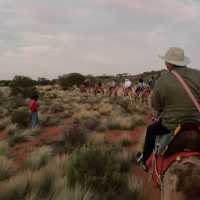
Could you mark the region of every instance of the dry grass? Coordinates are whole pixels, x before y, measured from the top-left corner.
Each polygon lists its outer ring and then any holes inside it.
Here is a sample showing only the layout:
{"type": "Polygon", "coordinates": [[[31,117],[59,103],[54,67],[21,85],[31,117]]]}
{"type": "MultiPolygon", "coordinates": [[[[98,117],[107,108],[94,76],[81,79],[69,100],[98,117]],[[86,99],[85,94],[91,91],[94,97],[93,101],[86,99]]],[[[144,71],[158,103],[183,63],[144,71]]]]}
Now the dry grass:
{"type": "Polygon", "coordinates": [[[17,125],[15,124],[11,124],[8,126],[7,127],[5,131],[6,134],[10,136],[14,134],[15,133],[17,129],[17,125]]]}
{"type": "Polygon", "coordinates": [[[9,144],[7,140],[4,140],[0,141],[0,156],[6,156],[8,152],[9,148],[9,144]]]}
{"type": "Polygon", "coordinates": [[[102,103],[98,105],[100,106],[99,107],[98,110],[101,115],[109,115],[113,109],[113,106],[111,104],[107,103],[102,103]]]}
{"type": "Polygon", "coordinates": [[[82,120],[90,118],[99,118],[100,116],[99,112],[95,111],[90,111],[82,109],[83,110],[79,110],[79,114],[78,112],[75,116],[75,120],[76,119],[82,120]]]}
{"type": "Polygon", "coordinates": [[[37,127],[39,128],[34,128],[26,129],[23,131],[23,135],[31,136],[35,136],[40,134],[41,132],[41,128],[37,127]]]}
{"type": "Polygon", "coordinates": [[[4,156],[0,156],[0,181],[7,179],[13,175],[14,175],[15,171],[15,166],[12,160],[11,160],[4,156]]]}
{"type": "Polygon", "coordinates": [[[30,171],[28,170],[24,172],[20,173],[16,176],[9,180],[2,182],[0,186],[0,200],[10,200],[21,199],[30,200],[47,199],[51,199],[54,194],[62,192],[65,188],[65,186],[64,181],[62,184],[62,180],[64,176],[64,169],[65,163],[68,159],[67,155],[62,157],[57,157],[53,159],[52,160],[48,165],[41,169],[36,171],[30,171]]]}
{"type": "Polygon", "coordinates": [[[131,191],[132,191],[135,197],[134,199],[141,200],[143,199],[143,195],[144,193],[143,189],[143,185],[142,181],[139,180],[133,175],[129,177],[128,182],[128,186],[130,190],[131,191]]]}
{"type": "Polygon", "coordinates": [[[9,125],[11,124],[11,120],[10,117],[7,117],[0,120],[0,129],[4,129],[9,125]]]}
{"type": "Polygon", "coordinates": [[[93,144],[100,145],[107,143],[106,142],[106,137],[104,133],[93,133],[95,134],[90,134],[88,137],[88,142],[93,144]]]}
{"type": "Polygon", "coordinates": [[[27,167],[33,170],[35,170],[39,169],[44,166],[48,163],[52,156],[52,148],[48,146],[43,146],[41,147],[40,147],[36,149],[32,152],[27,155],[26,164],[27,167]]]}

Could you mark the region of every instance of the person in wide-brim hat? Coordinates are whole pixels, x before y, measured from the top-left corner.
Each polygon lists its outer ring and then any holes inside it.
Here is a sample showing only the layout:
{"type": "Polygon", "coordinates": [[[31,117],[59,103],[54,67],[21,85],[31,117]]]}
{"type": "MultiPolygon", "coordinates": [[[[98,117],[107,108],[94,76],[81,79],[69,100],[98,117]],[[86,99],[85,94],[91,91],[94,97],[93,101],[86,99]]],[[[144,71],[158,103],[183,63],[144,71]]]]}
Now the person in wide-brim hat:
{"type": "Polygon", "coordinates": [[[171,47],[166,53],[164,56],[159,55],[159,57],[167,63],[172,64],[176,66],[186,66],[191,63],[190,58],[186,57],[183,49],[176,47],[171,47]]]}
{"type": "MultiPolygon", "coordinates": [[[[190,60],[185,54],[183,49],[176,47],[171,47],[165,54],[164,56],[159,56],[165,63],[167,70],[161,73],[161,75],[158,80],[156,80],[151,98],[151,104],[153,109],[157,115],[154,119],[153,123],[148,126],[147,129],[144,146],[143,153],[141,159],[144,169],[146,169],[146,162],[152,153],[155,146],[155,140],[158,135],[163,135],[168,134],[169,136],[174,133],[177,126],[185,121],[196,121],[200,124],[200,114],[194,105],[192,101],[188,95],[181,86],[179,81],[175,78],[172,72],[174,71],[182,77],[187,84],[191,91],[199,101],[200,99],[200,71],[196,69],[193,69],[187,66],[190,62],[190,60]]],[[[200,143],[197,144],[200,146],[200,143]]]]}

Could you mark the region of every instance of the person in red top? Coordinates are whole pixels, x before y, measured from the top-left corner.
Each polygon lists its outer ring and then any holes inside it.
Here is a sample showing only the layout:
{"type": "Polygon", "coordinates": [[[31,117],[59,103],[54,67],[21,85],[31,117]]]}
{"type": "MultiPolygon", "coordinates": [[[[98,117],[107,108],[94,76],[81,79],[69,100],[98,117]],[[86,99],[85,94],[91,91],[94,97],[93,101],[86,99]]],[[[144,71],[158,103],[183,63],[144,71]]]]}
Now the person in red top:
{"type": "Polygon", "coordinates": [[[32,128],[33,128],[37,127],[39,122],[38,115],[38,110],[39,106],[38,99],[38,95],[34,95],[31,100],[29,104],[29,109],[31,113],[31,122],[32,128]]]}

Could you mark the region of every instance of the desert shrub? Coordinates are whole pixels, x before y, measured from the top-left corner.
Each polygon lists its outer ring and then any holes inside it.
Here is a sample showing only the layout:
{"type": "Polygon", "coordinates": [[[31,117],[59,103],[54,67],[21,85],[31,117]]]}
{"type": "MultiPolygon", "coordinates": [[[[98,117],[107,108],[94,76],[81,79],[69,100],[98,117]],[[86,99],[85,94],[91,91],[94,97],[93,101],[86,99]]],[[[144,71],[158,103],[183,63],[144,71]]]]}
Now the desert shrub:
{"type": "Polygon", "coordinates": [[[78,124],[76,123],[75,123],[70,126],[64,128],[63,133],[63,135],[59,142],[60,143],[55,144],[55,149],[58,153],[67,152],[71,152],[75,149],[79,148],[87,142],[87,137],[86,130],[78,124]]]}
{"type": "Polygon", "coordinates": [[[130,139],[126,138],[124,138],[120,141],[120,145],[123,147],[126,147],[131,145],[131,143],[130,139]]]}
{"type": "Polygon", "coordinates": [[[15,95],[17,96],[13,96],[9,97],[9,99],[5,105],[9,112],[12,112],[14,108],[15,109],[16,109],[24,105],[25,101],[23,97],[20,95],[15,95]]]}
{"type": "Polygon", "coordinates": [[[97,133],[93,134],[90,134],[88,137],[88,143],[92,144],[101,145],[106,144],[106,138],[105,134],[101,133],[97,133]]]}
{"type": "Polygon", "coordinates": [[[64,106],[58,103],[56,103],[52,105],[51,104],[50,109],[51,113],[57,113],[65,111],[64,110],[64,106]]]}
{"type": "Polygon", "coordinates": [[[30,129],[26,129],[23,131],[23,135],[30,136],[35,136],[40,134],[41,133],[41,129],[39,128],[28,128],[30,129]]]}
{"type": "Polygon", "coordinates": [[[135,161],[135,159],[134,155],[130,150],[122,149],[122,150],[118,152],[118,157],[120,161],[121,165],[121,170],[122,172],[126,172],[130,170],[131,170],[131,169],[133,165],[133,161],[135,161]]]}
{"type": "Polygon", "coordinates": [[[3,140],[1,141],[0,142],[0,156],[6,156],[8,152],[9,148],[9,146],[8,141],[4,140],[3,140]]]}
{"type": "Polygon", "coordinates": [[[55,200],[66,200],[64,199],[71,200],[100,200],[97,195],[97,194],[92,193],[92,192],[87,189],[83,188],[85,187],[75,186],[75,188],[71,189],[66,186],[65,187],[65,188],[61,193],[57,194],[52,198],[55,200]]]}
{"type": "Polygon", "coordinates": [[[143,196],[144,192],[143,189],[143,185],[142,181],[139,180],[133,175],[129,177],[128,180],[128,185],[129,189],[132,193],[135,198],[133,199],[139,200],[143,200],[143,196]]]}
{"type": "Polygon", "coordinates": [[[0,119],[0,129],[5,129],[11,122],[10,118],[9,117],[5,117],[7,118],[0,119]]]}
{"type": "Polygon", "coordinates": [[[133,122],[134,120],[135,126],[140,126],[144,125],[144,115],[138,114],[134,114],[132,117],[133,122]]]}
{"type": "Polygon", "coordinates": [[[25,173],[18,175],[14,177],[13,177],[7,181],[6,182],[5,180],[1,186],[0,193],[0,200],[4,200],[4,199],[8,200],[25,199],[26,199],[25,197],[27,193],[29,190],[29,179],[30,173],[25,173]]]}
{"type": "Polygon", "coordinates": [[[67,170],[67,177],[68,185],[73,188],[77,185],[84,186],[91,189],[101,195],[101,199],[115,199],[120,195],[122,200],[127,198],[125,197],[133,198],[133,194],[128,187],[128,183],[127,172],[124,172],[122,168],[121,162],[118,158],[116,154],[116,150],[109,148],[101,148],[94,145],[89,145],[84,147],[74,152],[71,158],[68,163],[66,170],[67,170]]]}
{"type": "Polygon", "coordinates": [[[100,114],[103,115],[109,115],[111,112],[113,108],[114,107],[110,104],[106,103],[103,103],[99,105],[99,109],[98,109],[100,114]]]}
{"type": "Polygon", "coordinates": [[[84,120],[90,118],[100,118],[100,116],[99,112],[95,111],[90,111],[82,109],[82,111],[81,109],[77,115],[76,113],[75,119],[84,120]]]}
{"type": "MultiPolygon", "coordinates": [[[[1,105],[3,106],[0,106],[0,118],[3,118],[8,115],[8,111],[7,108],[3,107],[5,105],[1,105]]],[[[0,96],[0,98],[1,98],[1,97],[0,96]]]]}
{"type": "Polygon", "coordinates": [[[61,122],[61,116],[57,115],[53,115],[39,114],[39,120],[40,124],[42,127],[55,126],[60,124],[61,122]]]}
{"type": "Polygon", "coordinates": [[[30,112],[29,114],[28,110],[24,109],[17,109],[19,110],[15,110],[12,114],[11,119],[13,123],[17,124],[20,128],[24,128],[28,127],[28,126],[30,123],[30,112]]]}
{"type": "Polygon", "coordinates": [[[35,95],[39,95],[39,93],[37,89],[35,88],[37,87],[26,87],[24,88],[20,87],[16,87],[18,88],[13,88],[12,91],[12,95],[15,95],[20,94],[25,98],[30,98],[35,95]]]}
{"type": "Polygon", "coordinates": [[[15,172],[15,167],[13,161],[4,156],[0,156],[0,181],[7,179],[12,176],[15,172]]]}
{"type": "Polygon", "coordinates": [[[15,76],[13,80],[12,80],[10,84],[11,92],[12,95],[16,95],[20,94],[24,97],[26,98],[29,97],[29,98],[33,96],[34,95],[38,95],[38,92],[35,86],[36,85],[36,81],[35,81],[28,77],[22,76],[15,76]]]}
{"type": "Polygon", "coordinates": [[[13,80],[11,81],[10,85],[11,89],[13,87],[22,87],[26,88],[27,87],[31,87],[36,85],[36,82],[30,78],[29,77],[21,76],[15,76],[13,80]]]}
{"type": "Polygon", "coordinates": [[[10,125],[6,127],[5,132],[8,136],[9,136],[13,135],[16,131],[17,129],[17,125],[15,124],[10,124],[10,125]]]}
{"type": "Polygon", "coordinates": [[[62,190],[67,190],[67,188],[65,188],[65,182],[63,182],[64,176],[64,168],[67,158],[68,157],[64,156],[62,157],[58,157],[54,158],[44,167],[38,170],[34,171],[29,171],[31,170],[24,171],[13,177],[9,180],[2,182],[0,189],[0,199],[13,200],[19,199],[30,200],[56,199],[54,194],[59,194],[64,191],[62,190]]]}
{"type": "Polygon", "coordinates": [[[35,170],[39,169],[47,164],[50,159],[51,159],[52,155],[52,148],[48,146],[44,146],[40,147],[36,149],[32,152],[27,155],[26,164],[27,167],[33,170],[35,170]]]}
{"type": "Polygon", "coordinates": [[[108,119],[108,128],[112,130],[130,130],[134,128],[134,123],[131,116],[127,115],[129,116],[122,116],[124,115],[119,116],[111,115],[108,119]]]}
{"type": "Polygon", "coordinates": [[[87,117],[89,118],[85,118],[81,120],[80,119],[78,120],[77,118],[76,122],[80,124],[80,126],[81,126],[85,129],[89,130],[90,131],[98,130],[101,129],[101,122],[100,118],[94,117],[89,117],[91,118],[87,117]]]}
{"type": "Polygon", "coordinates": [[[137,114],[133,115],[127,114],[119,114],[115,112],[114,111],[108,119],[108,128],[112,130],[131,130],[135,128],[137,126],[143,125],[144,124],[143,120],[143,116],[137,114]]]}
{"type": "Polygon", "coordinates": [[[61,115],[61,118],[71,118],[73,116],[73,112],[69,110],[68,111],[64,111],[61,115]]]}
{"type": "Polygon", "coordinates": [[[59,77],[58,80],[58,81],[60,85],[63,89],[68,89],[73,87],[74,85],[79,86],[84,83],[85,78],[84,76],[78,73],[69,73],[71,74],[64,75],[59,77]]]}
{"type": "Polygon", "coordinates": [[[13,146],[17,144],[18,143],[23,143],[29,141],[31,141],[33,137],[30,135],[28,134],[30,133],[25,130],[24,132],[24,129],[16,129],[15,131],[13,130],[12,134],[9,135],[8,140],[10,146],[13,146]]]}
{"type": "Polygon", "coordinates": [[[57,177],[56,177],[58,173],[57,171],[49,170],[47,169],[49,168],[45,168],[33,174],[32,177],[32,182],[31,180],[32,188],[32,195],[34,194],[37,199],[47,199],[51,197],[54,193],[55,184],[57,179],[57,177]]]}

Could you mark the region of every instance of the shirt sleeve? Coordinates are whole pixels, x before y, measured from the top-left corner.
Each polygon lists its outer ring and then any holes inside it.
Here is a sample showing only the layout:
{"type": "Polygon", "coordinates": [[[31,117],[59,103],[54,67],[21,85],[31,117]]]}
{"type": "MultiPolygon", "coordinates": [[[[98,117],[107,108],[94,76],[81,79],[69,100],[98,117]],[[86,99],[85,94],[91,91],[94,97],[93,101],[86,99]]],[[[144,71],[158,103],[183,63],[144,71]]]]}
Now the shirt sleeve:
{"type": "Polygon", "coordinates": [[[153,92],[151,98],[151,105],[154,110],[158,112],[162,112],[164,108],[164,102],[163,102],[159,88],[159,80],[158,83],[157,81],[153,90],[153,92]]]}

